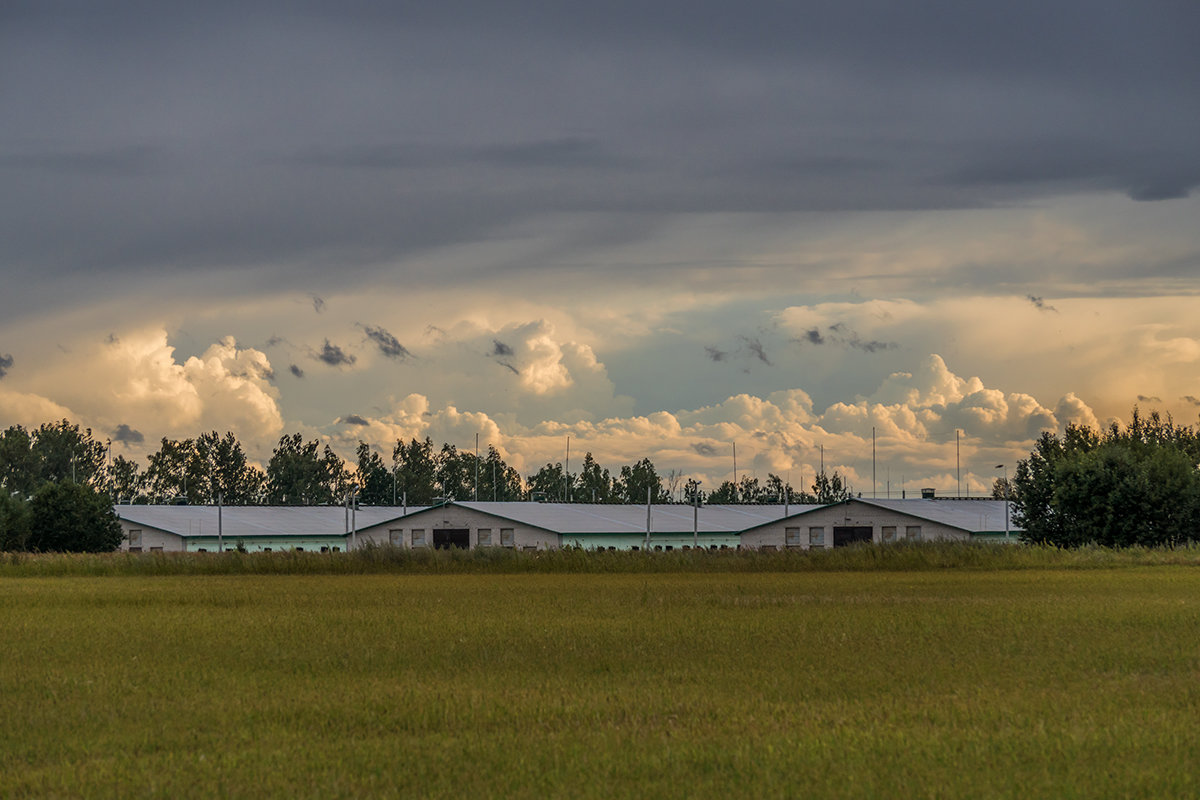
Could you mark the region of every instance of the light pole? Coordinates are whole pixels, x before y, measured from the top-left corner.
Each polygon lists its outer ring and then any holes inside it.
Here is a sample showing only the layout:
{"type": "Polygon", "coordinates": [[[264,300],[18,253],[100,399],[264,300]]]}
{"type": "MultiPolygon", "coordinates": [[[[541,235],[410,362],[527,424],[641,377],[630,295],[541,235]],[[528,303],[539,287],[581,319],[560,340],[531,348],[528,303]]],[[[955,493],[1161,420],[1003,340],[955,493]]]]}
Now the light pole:
{"type": "Polygon", "coordinates": [[[359,487],[357,483],[353,483],[350,488],[351,489],[350,498],[351,524],[351,549],[357,549],[356,509],[356,504],[357,494],[359,487]]]}
{"type": "Polygon", "coordinates": [[[1009,537],[1009,486],[1007,476],[1007,464],[996,465],[996,469],[1003,469],[1003,482],[1001,487],[1005,506],[1005,536],[1006,542],[1009,537]]]}

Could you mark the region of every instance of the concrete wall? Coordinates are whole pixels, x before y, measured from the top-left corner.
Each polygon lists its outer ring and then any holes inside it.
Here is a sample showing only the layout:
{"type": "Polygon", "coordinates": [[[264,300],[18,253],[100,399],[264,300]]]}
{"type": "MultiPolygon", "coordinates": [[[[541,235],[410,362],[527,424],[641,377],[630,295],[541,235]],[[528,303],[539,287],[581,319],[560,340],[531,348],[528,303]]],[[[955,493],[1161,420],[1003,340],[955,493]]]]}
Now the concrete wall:
{"type": "Polygon", "coordinates": [[[120,523],[123,535],[123,539],[119,549],[124,552],[130,552],[131,546],[136,553],[140,545],[140,552],[148,552],[160,550],[167,552],[177,552],[185,550],[185,541],[183,537],[140,524],[121,519],[120,523]],[[131,533],[133,532],[135,541],[140,540],[137,544],[131,544],[131,533]]]}
{"type": "Polygon", "coordinates": [[[815,547],[833,548],[833,527],[872,527],[872,543],[885,544],[884,527],[895,527],[896,542],[908,540],[908,527],[919,527],[919,541],[952,540],[964,541],[972,538],[968,532],[922,518],[862,503],[852,501],[815,510],[744,532],[740,538],[742,548],[755,549],[772,548],[780,550],[791,547],[786,540],[786,528],[799,528],[799,549],[809,549],[815,547]],[[824,542],[818,546],[811,541],[810,534],[812,528],[822,528],[824,542]]]}
{"type": "Polygon", "coordinates": [[[471,549],[480,546],[481,531],[490,532],[490,547],[510,546],[519,549],[557,549],[560,545],[560,538],[558,534],[455,505],[424,510],[390,522],[362,529],[357,534],[358,547],[363,547],[369,542],[379,546],[390,545],[408,548],[415,546],[433,547],[433,531],[443,529],[468,529],[471,549]],[[414,532],[421,532],[425,544],[414,544],[414,532]],[[502,531],[512,531],[511,544],[502,540],[502,531]]]}

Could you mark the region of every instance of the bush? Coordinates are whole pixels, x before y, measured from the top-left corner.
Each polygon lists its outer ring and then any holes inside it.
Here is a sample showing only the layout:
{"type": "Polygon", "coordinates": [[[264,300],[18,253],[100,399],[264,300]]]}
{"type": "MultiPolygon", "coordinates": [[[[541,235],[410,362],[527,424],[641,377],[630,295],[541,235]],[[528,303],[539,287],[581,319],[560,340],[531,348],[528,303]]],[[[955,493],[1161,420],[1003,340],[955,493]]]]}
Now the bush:
{"type": "Polygon", "coordinates": [[[123,535],[109,496],[84,485],[66,481],[46,484],[38,489],[30,503],[28,549],[39,551],[85,552],[105,552],[117,549],[122,541],[123,535]]]}

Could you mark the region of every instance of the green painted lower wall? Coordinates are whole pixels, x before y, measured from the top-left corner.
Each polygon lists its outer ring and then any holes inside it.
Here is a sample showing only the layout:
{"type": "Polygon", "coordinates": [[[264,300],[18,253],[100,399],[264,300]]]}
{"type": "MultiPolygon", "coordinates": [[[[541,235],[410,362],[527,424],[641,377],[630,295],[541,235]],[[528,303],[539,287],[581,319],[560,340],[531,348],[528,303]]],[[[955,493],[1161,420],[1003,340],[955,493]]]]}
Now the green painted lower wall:
{"type": "MultiPolygon", "coordinates": [[[[613,548],[619,550],[646,549],[646,535],[638,534],[562,534],[562,547],[580,547],[584,549],[606,549],[613,548]]],[[[692,533],[668,533],[650,534],[650,550],[669,549],[675,550],[693,546],[694,539],[692,533]]],[[[735,549],[738,545],[738,536],[734,534],[709,534],[701,533],[698,538],[699,546],[704,549],[725,547],[735,549]]]]}
{"type": "MultiPolygon", "coordinates": [[[[229,551],[238,549],[239,544],[248,552],[299,550],[321,552],[323,547],[326,552],[344,551],[348,548],[348,536],[321,536],[258,536],[224,537],[224,550],[229,551]]],[[[219,537],[186,537],[186,551],[191,552],[217,552],[220,546],[219,537]]]]}

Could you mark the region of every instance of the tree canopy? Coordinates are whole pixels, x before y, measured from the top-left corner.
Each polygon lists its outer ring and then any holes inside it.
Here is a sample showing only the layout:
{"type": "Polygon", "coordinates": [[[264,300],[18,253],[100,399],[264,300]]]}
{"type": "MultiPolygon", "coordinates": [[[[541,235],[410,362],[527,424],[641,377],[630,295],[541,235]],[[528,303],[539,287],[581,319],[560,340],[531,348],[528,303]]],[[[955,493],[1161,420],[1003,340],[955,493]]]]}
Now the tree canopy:
{"type": "Polygon", "coordinates": [[[68,481],[43,483],[29,503],[29,520],[27,549],[36,551],[103,552],[115,550],[122,542],[122,532],[110,499],[107,495],[88,486],[68,481]]]}
{"type": "Polygon", "coordinates": [[[1150,546],[1175,545],[1192,539],[1200,528],[1200,441],[1192,428],[1180,427],[1156,414],[1142,418],[1135,407],[1130,424],[1122,430],[1116,423],[1103,433],[1081,426],[1069,426],[1062,436],[1043,432],[1029,458],[1020,461],[1012,481],[1015,521],[1023,530],[1022,537],[1027,541],[1070,547],[1094,543],[1109,546],[1145,545],[1150,546]]]}

